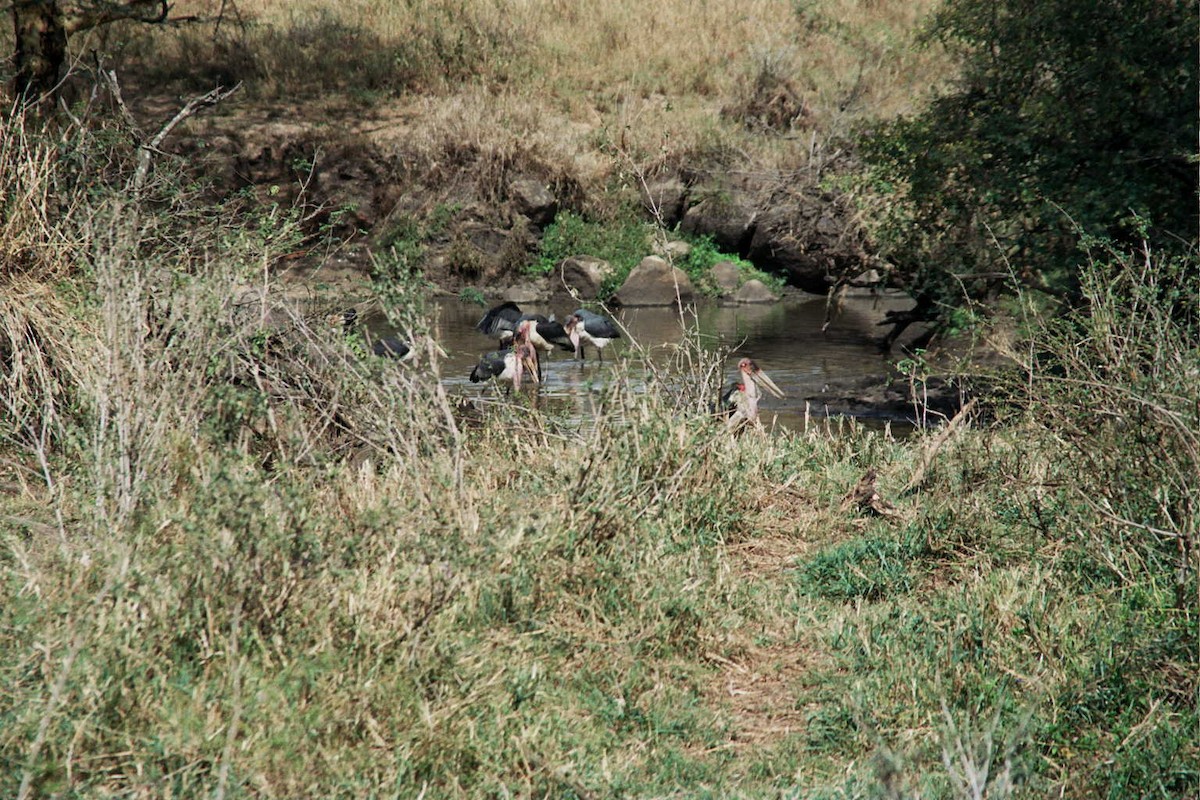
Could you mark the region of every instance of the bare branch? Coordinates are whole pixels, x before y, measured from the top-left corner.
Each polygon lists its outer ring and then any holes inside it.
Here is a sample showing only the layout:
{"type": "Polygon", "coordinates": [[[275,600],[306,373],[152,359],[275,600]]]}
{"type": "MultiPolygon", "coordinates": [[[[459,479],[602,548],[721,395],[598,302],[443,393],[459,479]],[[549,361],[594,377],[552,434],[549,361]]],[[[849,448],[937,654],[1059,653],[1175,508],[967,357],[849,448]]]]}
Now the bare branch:
{"type": "Polygon", "coordinates": [[[177,125],[204,109],[215,105],[229,97],[239,90],[242,84],[240,82],[231,88],[218,87],[203,95],[193,98],[147,142],[141,143],[138,155],[138,162],[132,187],[135,194],[139,194],[148,176],[152,154],[160,151],[159,146],[177,125]]]}
{"type": "Polygon", "coordinates": [[[120,20],[130,20],[152,24],[165,22],[171,8],[166,0],[123,0],[123,2],[111,2],[107,0],[91,0],[87,2],[67,4],[62,12],[64,29],[68,36],[81,31],[120,20]]]}

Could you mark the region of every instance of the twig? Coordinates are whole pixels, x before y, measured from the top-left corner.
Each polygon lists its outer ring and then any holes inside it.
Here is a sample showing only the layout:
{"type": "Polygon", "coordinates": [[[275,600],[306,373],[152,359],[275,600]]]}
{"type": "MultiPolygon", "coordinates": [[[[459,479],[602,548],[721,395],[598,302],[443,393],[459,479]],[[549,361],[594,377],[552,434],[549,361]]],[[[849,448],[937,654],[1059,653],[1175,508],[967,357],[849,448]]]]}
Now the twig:
{"type": "Polygon", "coordinates": [[[923,453],[921,461],[910,480],[901,494],[907,494],[919,487],[923,483],[925,475],[934,458],[950,437],[963,423],[968,418],[978,399],[971,399],[960,410],[943,428],[923,453]]]}
{"type": "Polygon", "coordinates": [[[234,699],[234,706],[226,730],[226,735],[218,769],[217,785],[213,800],[224,800],[228,783],[229,771],[239,727],[243,704],[241,675],[243,661],[239,653],[238,643],[241,617],[239,608],[235,608],[229,639],[229,656],[232,660],[232,676],[234,699]]]}
{"type": "MultiPolygon", "coordinates": [[[[215,105],[231,96],[241,88],[243,83],[239,82],[231,88],[218,87],[203,95],[192,98],[148,141],[140,141],[137,159],[137,165],[131,187],[134,194],[139,196],[148,177],[153,153],[161,153],[160,146],[175,127],[201,110],[215,105]]],[[[100,72],[113,95],[114,100],[121,115],[137,139],[144,138],[135,119],[125,103],[115,71],[111,70],[101,70],[100,72]]]]}

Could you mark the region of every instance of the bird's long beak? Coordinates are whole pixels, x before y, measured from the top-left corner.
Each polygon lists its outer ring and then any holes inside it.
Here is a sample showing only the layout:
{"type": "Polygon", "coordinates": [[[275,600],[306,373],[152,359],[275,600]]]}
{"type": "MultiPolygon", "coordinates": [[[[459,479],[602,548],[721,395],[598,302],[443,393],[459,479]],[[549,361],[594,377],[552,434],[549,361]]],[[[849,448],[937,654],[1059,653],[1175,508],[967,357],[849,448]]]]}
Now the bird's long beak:
{"type": "Polygon", "coordinates": [[[513,389],[519,391],[525,372],[529,373],[531,378],[534,383],[539,383],[539,378],[538,371],[535,359],[537,354],[531,355],[531,349],[525,342],[518,346],[515,370],[515,374],[513,380],[513,389]]]}
{"type": "Polygon", "coordinates": [[[520,360],[523,361],[524,368],[529,371],[531,378],[534,383],[540,383],[540,379],[536,352],[530,347],[522,356],[520,360]]]}
{"type": "Polygon", "coordinates": [[[573,344],[575,351],[575,358],[580,358],[581,336],[578,321],[573,318],[568,323],[567,327],[569,340],[573,344]]]}
{"type": "Polygon", "coordinates": [[[769,376],[760,369],[751,374],[756,383],[773,395],[778,398],[785,398],[784,394],[769,376]]]}

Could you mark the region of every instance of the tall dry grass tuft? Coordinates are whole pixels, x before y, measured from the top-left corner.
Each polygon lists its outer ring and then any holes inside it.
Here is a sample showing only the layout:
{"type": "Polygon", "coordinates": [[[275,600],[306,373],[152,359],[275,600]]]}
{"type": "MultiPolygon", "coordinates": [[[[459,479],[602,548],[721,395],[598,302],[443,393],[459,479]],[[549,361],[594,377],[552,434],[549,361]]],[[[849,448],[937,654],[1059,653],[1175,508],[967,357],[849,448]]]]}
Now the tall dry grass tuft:
{"type": "MultiPolygon", "coordinates": [[[[567,692],[571,714],[585,720],[592,686],[572,688],[555,673],[573,658],[570,650],[527,653],[521,632],[551,624],[596,653],[585,660],[598,667],[609,640],[632,639],[654,657],[697,652],[704,599],[662,590],[683,574],[718,579],[708,555],[694,547],[740,525],[723,429],[686,413],[667,395],[614,383],[595,427],[580,435],[534,409],[500,405],[480,431],[465,432],[438,379],[436,347],[429,342],[415,368],[373,361],[323,318],[285,303],[264,267],[290,244],[287,216],[269,215],[276,227],[231,226],[228,213],[178,215],[123,196],[118,188],[80,218],[58,217],[56,234],[71,242],[70,285],[61,297],[28,275],[6,278],[18,302],[6,307],[5,397],[11,411],[2,442],[6,463],[30,462],[43,481],[26,481],[5,504],[3,637],[6,723],[0,736],[5,791],[17,797],[55,792],[327,794],[336,786],[401,786],[404,794],[437,781],[448,797],[526,781],[565,786],[555,770],[521,761],[522,738],[534,737],[552,707],[515,699],[567,692]],[[494,746],[478,740],[480,726],[497,734],[494,746]]],[[[570,753],[570,729],[556,727],[537,747],[555,761],[570,753]]],[[[164,171],[148,196],[170,197],[170,173],[164,171]]]]}
{"type": "Polygon", "coordinates": [[[1194,258],[1167,259],[1148,250],[1128,253],[1105,243],[1094,243],[1081,278],[1082,309],[1055,320],[1038,323],[1030,351],[1019,354],[1023,380],[1010,387],[1013,402],[1044,435],[1037,438],[1061,448],[1066,474],[1055,472],[1055,479],[1063,479],[1103,566],[1124,584],[1137,585],[1144,574],[1157,574],[1174,584],[1179,608],[1194,614],[1200,605],[1200,554],[1197,550],[1200,489],[1200,408],[1195,401],[1200,380],[1200,353],[1196,345],[1200,322],[1200,284],[1196,282],[1194,258]],[[1122,545],[1114,548],[1110,537],[1115,535],[1122,545]]]}
{"type": "Polygon", "coordinates": [[[79,212],[79,191],[73,191],[75,178],[59,164],[60,147],[71,144],[70,129],[63,131],[59,142],[37,131],[37,122],[23,108],[13,107],[2,121],[4,137],[0,145],[0,249],[5,277],[12,278],[25,274],[36,280],[52,280],[69,269],[69,240],[63,240],[58,220],[79,212]]]}

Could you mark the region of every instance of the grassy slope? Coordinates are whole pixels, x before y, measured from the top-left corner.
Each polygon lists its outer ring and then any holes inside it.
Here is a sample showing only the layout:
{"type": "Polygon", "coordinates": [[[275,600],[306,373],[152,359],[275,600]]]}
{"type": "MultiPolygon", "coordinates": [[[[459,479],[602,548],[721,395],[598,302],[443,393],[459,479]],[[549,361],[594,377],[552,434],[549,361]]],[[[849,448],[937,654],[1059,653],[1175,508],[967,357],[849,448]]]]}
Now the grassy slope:
{"type": "MultiPolygon", "coordinates": [[[[596,190],[626,171],[737,162],[747,169],[792,171],[842,145],[853,123],[907,112],[948,75],[949,66],[938,48],[913,47],[917,23],[936,1],[859,3],[834,0],[796,4],[718,0],[696,3],[459,2],[434,0],[400,3],[359,0],[339,4],[254,0],[237,4],[216,37],[209,25],[187,26],[170,33],[134,29],[101,42],[117,69],[159,80],[183,80],[199,89],[243,79],[254,104],[274,108],[273,115],[296,115],[310,124],[369,130],[371,138],[401,142],[405,148],[441,152],[447,141],[505,155],[529,150],[596,190]],[[809,109],[795,128],[784,126],[764,135],[739,124],[782,90],[809,109]]],[[[213,3],[191,0],[174,4],[177,16],[213,14],[213,3]]]]}
{"type": "MultiPolygon", "coordinates": [[[[663,381],[640,395],[617,383],[598,402],[597,424],[577,430],[517,399],[475,420],[436,389],[436,358],[403,370],[369,362],[307,318],[286,314],[262,267],[295,248],[295,219],[277,208],[207,207],[161,172],[138,205],[119,189],[133,168],[121,137],[69,129],[0,148],[4,179],[3,414],[0,418],[0,794],[7,796],[522,797],[694,796],[909,797],[1036,796],[1186,797],[1197,792],[1195,596],[1173,594],[1170,545],[1089,505],[1119,466],[1122,487],[1162,485],[1194,497],[1195,425],[1171,428],[1172,413],[1099,429],[1090,416],[1109,395],[1069,397],[993,429],[964,427],[941,446],[854,429],[734,438],[704,413],[721,366],[687,349],[673,371],[697,389],[676,397],[663,381]],[[870,467],[894,513],[880,518],[841,500],[870,467]],[[1127,449],[1126,429],[1171,446],[1149,458],[1127,449]],[[932,465],[919,491],[902,493],[927,453],[932,465]]],[[[513,24],[526,40],[561,42],[572,55],[569,101],[599,109],[585,77],[641,106],[651,73],[682,81],[667,65],[639,77],[613,78],[615,64],[646,63],[655,46],[719,63],[721,48],[684,44],[692,28],[717,43],[786,41],[792,18],[763,25],[713,5],[713,19],[678,16],[628,29],[597,5],[582,43],[568,7],[525,5],[529,20],[469,6],[482,31],[513,24]]],[[[1116,399],[1194,397],[1193,354],[1164,331],[1149,330],[1151,344],[1178,356],[1153,360],[1176,384],[1121,387],[1116,399]]],[[[364,20],[397,39],[408,29],[377,5],[364,5],[364,20]]],[[[450,108],[444,87],[415,102],[450,108]]],[[[792,145],[761,141],[760,159],[792,145]]]]}

